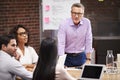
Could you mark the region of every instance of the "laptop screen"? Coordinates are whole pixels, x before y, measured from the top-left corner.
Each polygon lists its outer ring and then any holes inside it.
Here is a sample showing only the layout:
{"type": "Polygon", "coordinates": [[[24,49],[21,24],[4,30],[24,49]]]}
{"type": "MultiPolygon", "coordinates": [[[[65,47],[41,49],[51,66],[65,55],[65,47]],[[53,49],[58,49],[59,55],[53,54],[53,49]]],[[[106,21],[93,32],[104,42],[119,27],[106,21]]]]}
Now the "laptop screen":
{"type": "Polygon", "coordinates": [[[103,65],[99,65],[95,64],[93,65],[84,65],[83,70],[81,75],[81,79],[100,79],[103,72],[103,65]]]}

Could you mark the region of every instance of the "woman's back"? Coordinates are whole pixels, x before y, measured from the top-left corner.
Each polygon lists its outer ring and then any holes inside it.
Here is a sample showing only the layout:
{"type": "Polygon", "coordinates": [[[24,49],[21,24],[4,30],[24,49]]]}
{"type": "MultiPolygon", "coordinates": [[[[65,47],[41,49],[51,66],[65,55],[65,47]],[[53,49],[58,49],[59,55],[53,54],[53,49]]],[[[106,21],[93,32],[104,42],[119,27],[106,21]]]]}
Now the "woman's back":
{"type": "Polygon", "coordinates": [[[57,59],[57,48],[55,40],[54,40],[50,38],[45,38],[47,39],[42,40],[40,47],[39,54],[38,53],[39,57],[38,62],[36,68],[34,72],[33,79],[34,80],[42,80],[40,79],[45,80],[55,80],[55,71],[57,59]]]}
{"type": "Polygon", "coordinates": [[[45,38],[47,39],[42,40],[40,47],[39,54],[38,53],[39,57],[38,62],[33,75],[33,80],[76,80],[70,76],[64,68],[58,65],[59,66],[56,66],[58,57],[57,54],[57,47],[56,42],[55,40],[50,38],[45,38]]]}

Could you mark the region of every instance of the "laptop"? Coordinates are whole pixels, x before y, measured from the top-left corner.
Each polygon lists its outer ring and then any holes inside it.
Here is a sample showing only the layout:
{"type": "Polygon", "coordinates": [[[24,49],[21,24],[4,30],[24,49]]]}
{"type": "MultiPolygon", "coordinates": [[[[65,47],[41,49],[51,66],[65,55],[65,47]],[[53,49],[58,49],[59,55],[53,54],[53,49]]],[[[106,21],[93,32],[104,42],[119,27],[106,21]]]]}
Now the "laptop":
{"type": "Polygon", "coordinates": [[[85,64],[83,67],[80,78],[80,80],[101,80],[102,76],[104,71],[105,65],[95,64],[85,64]]]}

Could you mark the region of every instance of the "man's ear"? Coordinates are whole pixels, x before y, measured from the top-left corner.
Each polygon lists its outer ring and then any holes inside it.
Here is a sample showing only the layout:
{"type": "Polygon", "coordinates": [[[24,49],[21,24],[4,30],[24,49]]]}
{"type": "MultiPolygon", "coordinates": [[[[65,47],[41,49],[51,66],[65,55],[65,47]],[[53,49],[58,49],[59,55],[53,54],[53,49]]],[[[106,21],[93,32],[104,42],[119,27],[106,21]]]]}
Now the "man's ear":
{"type": "Polygon", "coordinates": [[[4,44],[2,44],[2,50],[6,50],[6,45],[4,44]]]}

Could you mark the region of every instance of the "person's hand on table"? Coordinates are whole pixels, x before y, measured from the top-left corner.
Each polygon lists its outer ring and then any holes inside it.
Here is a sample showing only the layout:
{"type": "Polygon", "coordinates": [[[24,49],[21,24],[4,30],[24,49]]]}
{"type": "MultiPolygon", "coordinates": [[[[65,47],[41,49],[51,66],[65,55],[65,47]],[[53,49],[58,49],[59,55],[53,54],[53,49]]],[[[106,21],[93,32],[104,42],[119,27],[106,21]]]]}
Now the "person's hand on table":
{"type": "Polygon", "coordinates": [[[91,64],[91,54],[93,54],[89,52],[87,53],[86,54],[86,60],[85,64],[91,64]]]}
{"type": "Polygon", "coordinates": [[[91,60],[86,60],[85,64],[91,64],[91,60]]]}
{"type": "Polygon", "coordinates": [[[33,72],[33,70],[35,66],[35,64],[24,64],[23,66],[29,71],[33,72]]]}
{"type": "Polygon", "coordinates": [[[86,62],[80,67],[82,67],[86,64],[91,64],[91,60],[86,60],[86,62]]]}

